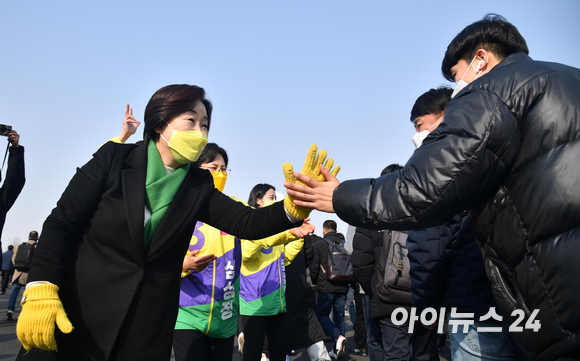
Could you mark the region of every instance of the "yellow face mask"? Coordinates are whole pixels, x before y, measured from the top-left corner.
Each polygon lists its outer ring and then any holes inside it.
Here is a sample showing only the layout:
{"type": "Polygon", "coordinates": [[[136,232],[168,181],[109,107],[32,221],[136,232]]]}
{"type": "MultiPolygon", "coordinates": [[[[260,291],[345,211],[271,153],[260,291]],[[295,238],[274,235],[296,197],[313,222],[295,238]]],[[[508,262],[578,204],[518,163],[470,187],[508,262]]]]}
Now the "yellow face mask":
{"type": "Polygon", "coordinates": [[[272,200],[268,201],[264,201],[264,205],[261,207],[265,207],[270,206],[276,202],[276,200],[272,200]]]}
{"type": "Polygon", "coordinates": [[[220,170],[216,170],[215,172],[211,172],[214,181],[214,185],[216,189],[217,189],[221,192],[223,192],[227,178],[227,173],[223,172],[220,170]]]}
{"type": "Polygon", "coordinates": [[[171,150],[175,160],[181,164],[191,163],[196,161],[207,144],[207,137],[203,132],[192,130],[180,131],[174,130],[167,122],[167,125],[171,128],[173,132],[168,142],[162,135],[161,136],[166,142],[171,150]]]}

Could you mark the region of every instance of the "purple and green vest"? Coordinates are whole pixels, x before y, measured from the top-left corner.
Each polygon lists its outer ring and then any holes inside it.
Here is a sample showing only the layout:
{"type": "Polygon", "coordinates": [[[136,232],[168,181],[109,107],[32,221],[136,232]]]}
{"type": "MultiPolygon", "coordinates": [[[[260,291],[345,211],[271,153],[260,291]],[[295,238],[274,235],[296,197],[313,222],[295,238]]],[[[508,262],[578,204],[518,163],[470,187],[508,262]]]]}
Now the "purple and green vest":
{"type": "Polygon", "coordinates": [[[240,288],[241,246],[239,239],[201,222],[197,222],[188,251],[200,250],[199,256],[214,254],[218,258],[208,265],[206,269],[200,272],[193,271],[181,279],[181,285],[178,316],[175,329],[195,329],[210,337],[217,338],[228,338],[235,334],[237,327],[237,314],[240,288]]]}
{"type": "MultiPolygon", "coordinates": [[[[260,247],[257,256],[251,261],[243,262],[241,267],[240,286],[240,314],[248,316],[266,316],[275,315],[286,311],[286,304],[285,295],[286,283],[284,263],[284,245],[269,247],[260,247]]],[[[245,248],[242,252],[246,252],[245,248]]]]}

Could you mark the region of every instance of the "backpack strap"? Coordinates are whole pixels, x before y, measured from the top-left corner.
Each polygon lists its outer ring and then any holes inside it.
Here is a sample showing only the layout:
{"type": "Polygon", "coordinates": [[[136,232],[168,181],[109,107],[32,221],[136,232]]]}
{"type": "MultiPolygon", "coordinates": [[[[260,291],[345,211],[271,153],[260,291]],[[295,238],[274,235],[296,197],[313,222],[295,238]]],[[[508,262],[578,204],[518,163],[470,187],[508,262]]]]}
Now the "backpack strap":
{"type": "MultiPolygon", "coordinates": [[[[338,243],[334,242],[327,238],[323,237],[320,238],[327,242],[330,247],[336,244],[338,243]]],[[[319,264],[320,268],[323,272],[325,274],[327,273],[326,268],[321,264],[319,264]]],[[[327,262],[328,262],[331,256],[329,250],[329,252],[327,255],[327,262]]]]}
{"type": "Polygon", "coordinates": [[[326,241],[329,245],[330,246],[331,246],[335,244],[340,244],[340,242],[334,242],[324,237],[321,238],[326,241]]]}

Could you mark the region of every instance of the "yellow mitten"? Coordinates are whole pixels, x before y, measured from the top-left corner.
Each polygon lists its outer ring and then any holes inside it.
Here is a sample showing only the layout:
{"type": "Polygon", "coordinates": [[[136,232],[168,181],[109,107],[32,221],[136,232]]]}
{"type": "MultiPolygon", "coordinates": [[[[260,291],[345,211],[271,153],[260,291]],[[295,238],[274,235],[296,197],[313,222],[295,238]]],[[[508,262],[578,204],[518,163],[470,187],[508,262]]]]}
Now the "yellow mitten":
{"type": "MultiPolygon", "coordinates": [[[[331,170],[334,163],[332,157],[325,161],[327,154],[326,150],[322,150],[317,154],[317,147],[314,143],[309,150],[301,174],[305,175],[319,182],[327,181],[322,173],[321,173],[319,165],[324,163],[324,167],[334,176],[336,176],[340,170],[340,166],[335,167],[335,169],[331,170]]],[[[310,209],[298,206],[293,203],[294,197],[287,195],[284,201],[285,208],[291,215],[299,219],[306,219],[312,210],[310,209]]],[[[286,182],[297,183],[295,184],[305,185],[304,183],[299,181],[294,178],[292,165],[289,163],[285,163],[283,167],[286,182]]]]}
{"type": "Polygon", "coordinates": [[[53,284],[41,284],[30,287],[23,293],[22,311],[18,319],[17,328],[17,336],[25,349],[29,350],[33,347],[45,350],[56,350],[57,347],[54,334],[55,328],[55,322],[63,333],[70,333],[73,328],[67,317],[62,304],[58,295],[59,287],[53,284]]]}

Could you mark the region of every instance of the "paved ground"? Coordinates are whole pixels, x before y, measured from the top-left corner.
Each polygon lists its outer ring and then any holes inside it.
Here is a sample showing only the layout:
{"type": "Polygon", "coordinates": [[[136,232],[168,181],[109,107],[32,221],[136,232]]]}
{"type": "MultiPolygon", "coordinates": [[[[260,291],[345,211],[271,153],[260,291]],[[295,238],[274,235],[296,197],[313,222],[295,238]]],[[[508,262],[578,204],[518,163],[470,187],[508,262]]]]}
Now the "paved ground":
{"type": "MultiPolygon", "coordinates": [[[[14,360],[21,346],[16,336],[16,321],[6,321],[6,314],[9,295],[11,291],[10,287],[4,295],[0,295],[0,360],[14,360]]],[[[357,356],[349,354],[350,350],[356,347],[354,340],[354,333],[352,329],[352,324],[347,316],[346,324],[347,328],[346,336],[347,338],[346,355],[342,360],[346,361],[359,360],[368,360],[368,357],[357,356]]],[[[304,350],[298,350],[297,355],[292,358],[292,360],[303,361],[310,361],[304,350]]],[[[440,352],[441,361],[446,361],[450,360],[449,349],[448,344],[440,352]]],[[[14,317],[17,318],[21,309],[20,304],[21,291],[18,300],[16,310],[14,317]]],[[[233,361],[240,361],[241,359],[237,352],[237,342],[234,350],[233,361]]],[[[329,350],[332,346],[329,342],[326,346],[329,350]]]]}

